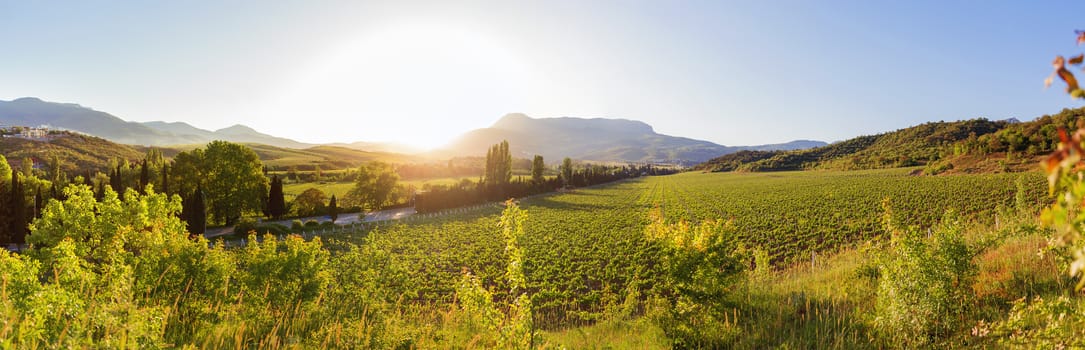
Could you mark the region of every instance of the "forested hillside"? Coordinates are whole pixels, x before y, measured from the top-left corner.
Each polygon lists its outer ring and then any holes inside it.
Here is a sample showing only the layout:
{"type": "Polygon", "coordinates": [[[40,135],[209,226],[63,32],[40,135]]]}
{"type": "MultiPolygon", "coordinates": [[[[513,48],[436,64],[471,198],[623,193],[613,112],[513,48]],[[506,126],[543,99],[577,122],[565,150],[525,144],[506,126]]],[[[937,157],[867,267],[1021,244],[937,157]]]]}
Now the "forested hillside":
{"type": "Polygon", "coordinates": [[[835,169],[842,170],[887,168],[928,165],[927,173],[954,172],[978,172],[1033,168],[1037,157],[1050,153],[1054,148],[1058,127],[1074,129],[1085,116],[1085,108],[1064,110],[1054,115],[1045,115],[1028,122],[994,121],[979,119],[951,122],[933,122],[876,135],[862,136],[820,147],[804,150],[729,154],[698,165],[693,169],[705,171],[773,171],[816,169],[835,169]]]}
{"type": "Polygon", "coordinates": [[[107,168],[110,159],[123,159],[134,160],[142,158],[145,150],[132,146],[117,144],[97,137],[65,132],[52,132],[47,139],[39,140],[33,140],[15,137],[6,137],[0,138],[0,153],[6,157],[9,162],[22,164],[23,159],[30,159],[35,163],[44,164],[59,160],[61,168],[66,173],[80,173],[89,169],[103,170],[107,168]]]}

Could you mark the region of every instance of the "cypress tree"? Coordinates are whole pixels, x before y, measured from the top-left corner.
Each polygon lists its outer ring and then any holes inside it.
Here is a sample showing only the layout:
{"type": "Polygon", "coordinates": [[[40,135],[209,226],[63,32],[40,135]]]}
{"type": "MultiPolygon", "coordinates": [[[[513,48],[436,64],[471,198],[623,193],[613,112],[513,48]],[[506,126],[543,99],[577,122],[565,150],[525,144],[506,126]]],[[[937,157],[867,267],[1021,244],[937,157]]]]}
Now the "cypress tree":
{"type": "Polygon", "coordinates": [[[162,168],[161,191],[162,193],[169,194],[169,185],[168,176],[169,166],[168,164],[164,164],[162,168]]]}
{"type": "Polygon", "coordinates": [[[181,218],[186,224],[187,229],[190,235],[202,235],[206,230],[206,210],[202,188],[198,186],[195,192],[183,199],[182,204],[182,209],[181,218]]]}
{"type": "Polygon", "coordinates": [[[337,220],[338,214],[337,199],[334,193],[330,198],[328,206],[328,210],[331,220],[333,223],[337,220]]]}
{"type": "Polygon", "coordinates": [[[278,219],[285,215],[285,203],[282,180],[276,175],[271,180],[267,206],[268,216],[275,219],[278,219]]]}
{"type": "Polygon", "coordinates": [[[119,165],[114,169],[113,169],[110,175],[110,186],[113,190],[119,194],[123,194],[123,190],[121,188],[122,181],[121,178],[121,166],[119,165]]]}
{"type": "Polygon", "coordinates": [[[35,195],[34,204],[34,211],[33,216],[36,218],[40,218],[42,214],[43,204],[43,199],[40,186],[38,187],[35,195]]]}
{"type": "Polygon", "coordinates": [[[141,167],[139,183],[139,192],[146,195],[146,187],[149,183],[149,174],[148,163],[145,158],[142,162],[141,167]]]}
{"type": "Polygon", "coordinates": [[[19,178],[21,174],[17,172],[13,172],[12,181],[10,188],[10,197],[9,228],[8,232],[10,236],[8,240],[11,243],[21,244],[25,242],[25,237],[27,233],[27,227],[26,206],[23,188],[19,178]]]}

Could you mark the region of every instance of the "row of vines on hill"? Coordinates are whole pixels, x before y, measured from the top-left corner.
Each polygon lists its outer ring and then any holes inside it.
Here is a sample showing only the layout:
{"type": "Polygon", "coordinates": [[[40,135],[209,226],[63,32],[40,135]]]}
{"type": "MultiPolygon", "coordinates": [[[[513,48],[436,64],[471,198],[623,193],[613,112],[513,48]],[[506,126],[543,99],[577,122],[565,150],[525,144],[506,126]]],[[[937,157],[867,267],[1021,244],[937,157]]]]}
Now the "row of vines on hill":
{"type": "MultiPolygon", "coordinates": [[[[938,223],[947,208],[997,226],[998,216],[1014,207],[1016,202],[1037,203],[1045,196],[1042,175],[1033,173],[928,177],[908,176],[903,170],[838,173],[830,172],[771,174],[688,174],[646,178],[566,194],[525,199],[522,205],[530,214],[524,225],[523,256],[526,290],[531,297],[537,326],[548,329],[591,323],[603,316],[607,306],[629,291],[650,291],[662,284],[661,245],[645,237],[650,211],[658,209],[660,218],[672,223],[686,220],[695,225],[708,220],[730,220],[728,231],[745,247],[766,249],[775,265],[808,258],[811,252],[830,251],[871,238],[884,232],[881,222],[882,201],[888,197],[901,227],[915,226],[924,229],[938,223]]],[[[464,268],[470,271],[501,300],[511,301],[505,276],[506,255],[496,209],[446,217],[420,223],[394,226],[369,236],[376,249],[390,252],[394,263],[411,272],[397,288],[409,303],[451,303],[464,268]]]]}

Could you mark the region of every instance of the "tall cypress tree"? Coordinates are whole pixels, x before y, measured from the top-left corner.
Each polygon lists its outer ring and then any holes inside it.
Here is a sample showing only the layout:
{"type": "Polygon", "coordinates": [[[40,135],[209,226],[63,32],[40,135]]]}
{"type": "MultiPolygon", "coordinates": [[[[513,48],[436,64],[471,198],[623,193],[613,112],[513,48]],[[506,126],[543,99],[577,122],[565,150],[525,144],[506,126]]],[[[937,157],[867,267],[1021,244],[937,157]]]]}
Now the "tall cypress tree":
{"type": "Polygon", "coordinates": [[[168,179],[169,165],[167,164],[163,164],[162,171],[161,187],[161,192],[167,194],[169,194],[169,183],[168,179]]]}
{"type": "Polygon", "coordinates": [[[276,175],[274,175],[271,181],[268,198],[267,208],[269,218],[280,219],[286,212],[282,180],[276,175]]]}
{"type": "Polygon", "coordinates": [[[188,232],[192,235],[202,235],[206,230],[206,207],[204,201],[204,195],[201,187],[198,186],[194,192],[182,200],[182,207],[181,218],[186,224],[188,232]]]}
{"type": "Polygon", "coordinates": [[[139,192],[146,195],[146,187],[149,183],[149,174],[148,163],[145,158],[142,162],[141,166],[139,184],[139,192]]]}
{"type": "Polygon", "coordinates": [[[338,214],[337,199],[334,193],[330,198],[328,206],[328,210],[331,220],[333,223],[337,220],[338,214]]]}
{"type": "Polygon", "coordinates": [[[40,218],[42,214],[43,204],[43,198],[40,186],[37,189],[34,200],[34,205],[33,218],[40,218]]]}
{"type": "Polygon", "coordinates": [[[8,231],[9,235],[8,240],[11,243],[21,244],[25,242],[25,237],[27,233],[27,227],[26,206],[23,187],[20,180],[20,175],[17,171],[12,173],[12,183],[10,187],[10,198],[9,227],[8,231]]]}
{"type": "Polygon", "coordinates": [[[512,159],[509,147],[509,144],[507,140],[503,140],[500,145],[501,154],[500,163],[501,164],[499,176],[499,182],[502,184],[507,184],[511,181],[512,173],[512,159]]]}
{"type": "Polygon", "coordinates": [[[98,185],[98,189],[96,193],[95,194],[95,199],[100,202],[104,199],[104,195],[105,187],[104,181],[100,181],[98,185]]]}
{"type": "Polygon", "coordinates": [[[110,175],[110,185],[113,190],[119,194],[123,194],[124,191],[121,187],[122,183],[121,174],[121,166],[117,165],[116,169],[113,169],[110,175]]]}

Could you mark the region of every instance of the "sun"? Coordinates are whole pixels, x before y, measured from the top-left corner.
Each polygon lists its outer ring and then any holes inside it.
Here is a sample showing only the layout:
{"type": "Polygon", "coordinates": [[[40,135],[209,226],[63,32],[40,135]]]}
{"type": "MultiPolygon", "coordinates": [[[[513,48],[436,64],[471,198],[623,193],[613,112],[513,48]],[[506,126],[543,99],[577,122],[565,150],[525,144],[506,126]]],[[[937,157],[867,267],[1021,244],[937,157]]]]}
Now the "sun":
{"type": "Polygon", "coordinates": [[[407,20],[388,24],[366,32],[317,58],[302,74],[287,87],[274,112],[289,121],[303,121],[287,125],[291,134],[316,133],[323,139],[378,141],[396,142],[424,149],[441,146],[464,131],[489,125],[503,114],[521,109],[533,85],[534,73],[523,58],[488,34],[465,25],[431,20],[407,20]]]}

